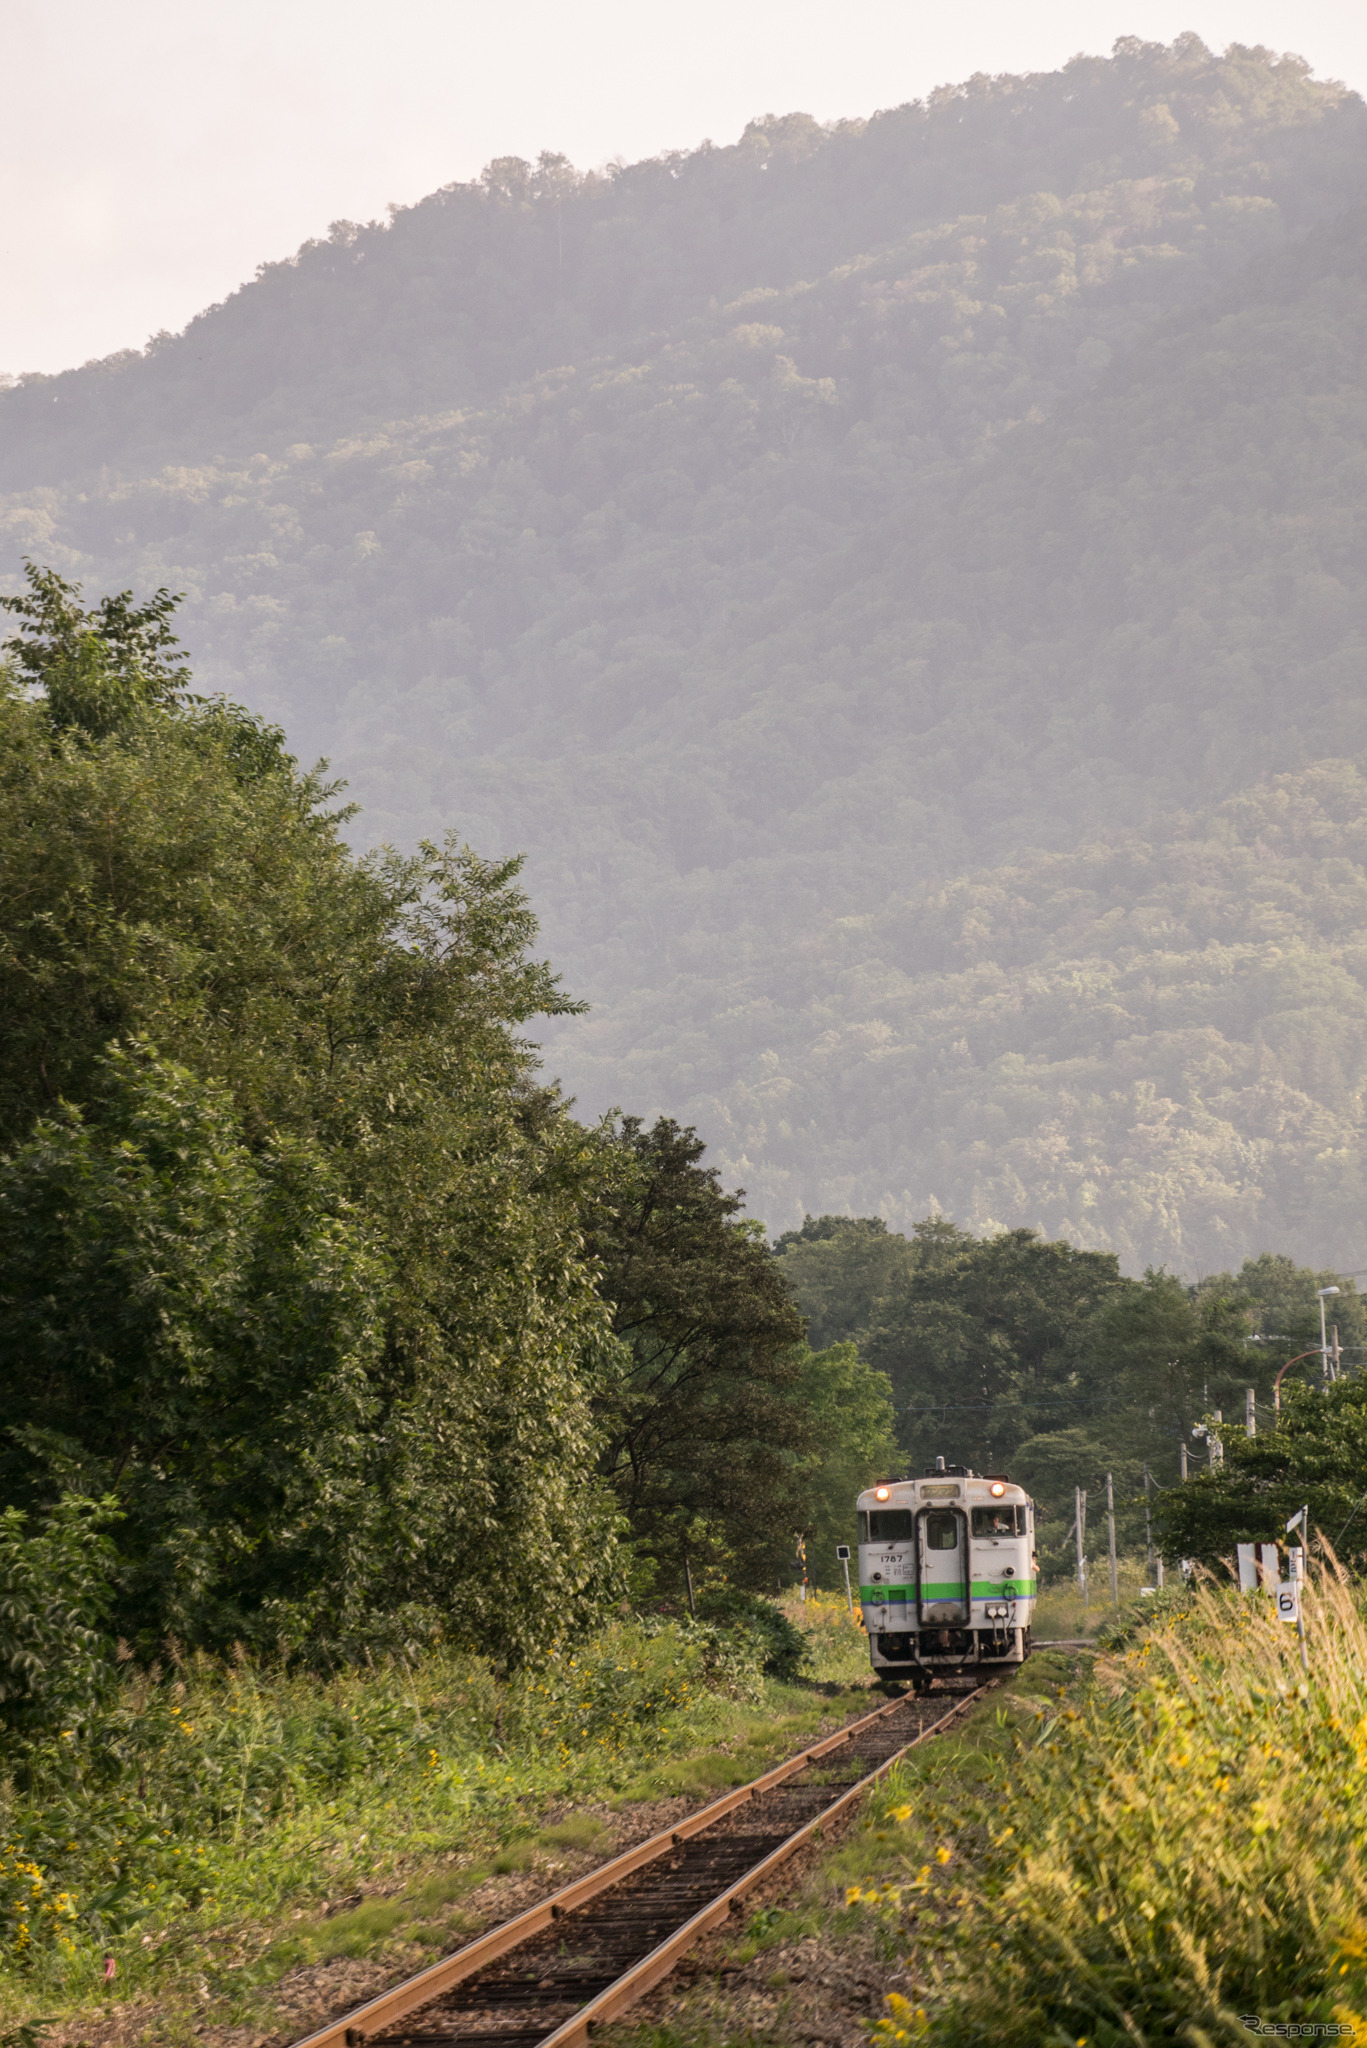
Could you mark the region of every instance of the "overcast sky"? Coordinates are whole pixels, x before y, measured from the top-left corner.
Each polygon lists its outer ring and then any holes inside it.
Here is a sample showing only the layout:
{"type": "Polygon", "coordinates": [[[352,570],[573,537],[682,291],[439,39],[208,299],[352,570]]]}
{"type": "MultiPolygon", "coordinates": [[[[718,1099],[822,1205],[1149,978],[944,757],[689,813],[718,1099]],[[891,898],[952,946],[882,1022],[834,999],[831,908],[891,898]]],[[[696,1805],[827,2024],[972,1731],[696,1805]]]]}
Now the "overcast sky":
{"type": "Polygon", "coordinates": [[[1164,41],[1193,28],[1213,47],[1259,42],[1305,55],[1320,75],[1367,86],[1367,7],[1359,0],[1126,0],[956,0],[672,0],[368,0],[4,0],[6,75],[0,138],[1,370],[60,369],[172,329],[338,217],[368,219],[452,180],[473,177],[491,156],[560,150],[582,167],[735,137],[753,114],[801,109],[823,118],[865,114],[977,72],[1052,68],[1080,49],[1104,53],[1121,33],[1164,41]]]}

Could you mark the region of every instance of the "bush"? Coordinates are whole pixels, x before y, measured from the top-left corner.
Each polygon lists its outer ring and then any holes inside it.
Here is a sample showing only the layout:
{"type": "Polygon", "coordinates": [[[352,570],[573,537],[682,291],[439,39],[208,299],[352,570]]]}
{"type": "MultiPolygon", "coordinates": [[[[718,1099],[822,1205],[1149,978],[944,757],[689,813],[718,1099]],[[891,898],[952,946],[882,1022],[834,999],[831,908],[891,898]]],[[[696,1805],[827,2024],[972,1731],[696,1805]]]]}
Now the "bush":
{"type": "Polygon", "coordinates": [[[705,1691],[708,1669],[705,1648],[692,1640],[692,1631],[669,1625],[656,1631],[638,1624],[620,1624],[586,1642],[560,1649],[535,1669],[519,1674],[509,1686],[507,1724],[511,1739],[567,1756],[590,1746],[610,1754],[650,1732],[665,1733],[672,1723],[693,1709],[705,1691]]]}
{"type": "Polygon", "coordinates": [[[114,1675],[113,1644],[102,1630],[112,1604],[111,1576],[115,1561],[114,1545],[102,1530],[119,1516],[113,1500],[97,1502],[66,1494],[32,1532],[25,1513],[12,1506],[0,1513],[0,1729],[13,1740],[83,1725],[107,1694],[114,1675]]]}
{"type": "Polygon", "coordinates": [[[705,1590],[696,1601],[698,1622],[714,1623],[733,1633],[748,1635],[760,1654],[763,1673],[785,1682],[794,1682],[810,1662],[810,1648],[804,1635],[773,1602],[760,1595],[727,1586],[705,1590]]]}

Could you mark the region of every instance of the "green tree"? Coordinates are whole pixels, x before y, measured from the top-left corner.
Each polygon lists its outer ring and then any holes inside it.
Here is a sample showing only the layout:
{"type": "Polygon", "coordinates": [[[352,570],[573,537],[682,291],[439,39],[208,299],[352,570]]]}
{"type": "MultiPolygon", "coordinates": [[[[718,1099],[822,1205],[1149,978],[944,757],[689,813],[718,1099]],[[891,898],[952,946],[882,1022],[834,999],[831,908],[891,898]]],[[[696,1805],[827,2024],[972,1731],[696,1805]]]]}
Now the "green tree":
{"type": "Polygon", "coordinates": [[[65,1106],[0,1163],[0,1348],[26,1364],[10,1388],[0,1482],[6,1498],[44,1499],[57,1484],[119,1500],[119,1629],[150,1652],[169,1632],[190,1643],[342,1641],[385,1605],[381,1573],[410,1546],[389,1494],[381,1371],[385,1272],[316,1150],[285,1137],[254,1152],[242,1143],[229,1093],[140,1047],[111,1049],[87,1115],[65,1106]]]}
{"type": "Polygon", "coordinates": [[[1193,1291],[1198,1303],[1221,1298],[1238,1301],[1246,1311],[1254,1351],[1265,1359],[1271,1372],[1308,1351],[1316,1356],[1295,1368],[1297,1377],[1308,1380],[1319,1374],[1321,1333],[1319,1290],[1334,1287],[1338,1292],[1327,1299],[1325,1327],[1331,1346],[1337,1329],[1343,1367],[1351,1372],[1367,1359],[1367,1309],[1351,1275],[1299,1265],[1288,1255],[1265,1252],[1245,1260],[1236,1273],[1221,1273],[1204,1278],[1193,1291]]]}
{"type": "Polygon", "coordinates": [[[648,1130],[639,1118],[625,1116],[610,1132],[619,1174],[615,1189],[591,1214],[587,1244],[599,1264],[619,1347],[596,1400],[604,1440],[599,1469],[615,1489],[640,1552],[656,1564],[669,1591],[680,1583],[685,1553],[708,1560],[744,1586],[768,1586],[807,1521],[806,1471],[817,1445],[814,1415],[803,1400],[802,1323],[758,1224],[738,1215],[743,1197],[723,1190],[716,1170],[701,1164],[705,1146],[695,1133],[662,1116],[648,1130]]]}
{"type": "Polygon", "coordinates": [[[913,1227],[909,1265],[875,1307],[864,1345],[867,1357],[887,1374],[897,1402],[899,1439],[913,1469],[938,1455],[980,1469],[1004,1468],[1020,1445],[1036,1432],[1078,1422],[1093,1402],[1086,1378],[1087,1338],[1099,1307],[1129,1290],[1114,1256],[1044,1239],[1034,1230],[1018,1229],[979,1239],[938,1217],[913,1227]]]}
{"type": "Polygon", "coordinates": [[[1309,1505],[1312,1532],[1327,1538],[1342,1557],[1361,1563],[1367,1551],[1367,1379],[1354,1378],[1320,1389],[1289,1384],[1278,1423],[1250,1440],[1240,1431],[1227,1431],[1223,1440],[1223,1461],[1163,1495],[1161,1521],[1163,1550],[1169,1560],[1192,1557],[1214,1568],[1232,1557],[1238,1542],[1286,1541],[1285,1524],[1302,1505],[1309,1505]]]}
{"type": "Polygon", "coordinates": [[[861,1490],[900,1469],[892,1394],[885,1375],[868,1365],[853,1342],[842,1342],[802,1355],[797,1391],[816,1444],[806,1461],[803,1476],[805,1511],[800,1527],[805,1538],[808,1575],[818,1587],[843,1587],[843,1577],[835,1556],[836,1545],[854,1542],[856,1496],[861,1490]]]}
{"type": "Polygon", "coordinates": [[[786,1279],[808,1322],[808,1341],[817,1349],[849,1340],[869,1326],[876,1300],[888,1291],[894,1276],[908,1262],[908,1241],[878,1217],[853,1218],[826,1215],[816,1218],[807,1215],[800,1230],[783,1233],[773,1245],[786,1279]]]}
{"type": "Polygon", "coordinates": [[[1103,1420],[1113,1439],[1149,1464],[1158,1483],[1167,1484],[1178,1475],[1180,1443],[1186,1441],[1191,1456],[1206,1457],[1205,1437],[1192,1437],[1206,1415],[1222,1410],[1228,1425],[1242,1427],[1246,1386],[1251,1384],[1270,1400],[1275,1365],[1263,1350],[1249,1343],[1251,1313],[1246,1297],[1189,1286],[1167,1272],[1150,1270],[1140,1284],[1131,1284],[1104,1307],[1091,1334],[1085,1380],[1095,1414],[1103,1420]]]}
{"type": "Polygon", "coordinates": [[[62,671],[73,609],[97,649],[82,717],[9,684],[0,691],[0,1142],[8,1146],[0,1230],[12,1259],[1,1289],[8,1346],[33,1347],[37,1372],[3,1468],[10,1501],[40,1507],[79,1469],[120,1498],[120,1626],[147,1642],[173,1626],[208,1642],[233,1634],[340,1655],[361,1628],[433,1626],[482,1649],[518,1657],[596,1613],[614,1585],[611,1501],[596,1478],[591,1394],[612,1344],[582,1245],[579,1216],[604,1174],[604,1149],[540,1083],[521,1026],[538,1011],[569,1009],[549,969],[527,956],[536,928],[510,862],[488,864],[457,844],[356,860],[324,782],[298,769],[277,731],[224,702],[198,703],[181,689],[123,689],[167,653],[155,604],[146,646],[121,633],[134,609],[87,613],[69,588],[38,577],[25,615],[39,682],[62,671]]]}
{"type": "Polygon", "coordinates": [[[42,687],[49,716],[59,731],[74,726],[94,736],[124,725],[135,708],[157,703],[173,704],[187,697],[190,672],[170,622],[181,599],[162,586],[145,604],[136,605],[129,590],[101,599],[92,611],[82,608],[79,589],[53,570],[24,561],[28,593],[0,597],[0,606],[20,618],[20,631],[5,643],[17,669],[31,683],[42,687]]]}
{"type": "Polygon", "coordinates": [[[112,1498],[96,1501],[65,1493],[35,1522],[13,1506],[0,1510],[0,1727],[10,1734],[29,1737],[81,1726],[104,1702],[113,1683],[114,1663],[108,1625],[114,1602],[115,1547],[106,1531],[120,1517],[112,1498]]]}

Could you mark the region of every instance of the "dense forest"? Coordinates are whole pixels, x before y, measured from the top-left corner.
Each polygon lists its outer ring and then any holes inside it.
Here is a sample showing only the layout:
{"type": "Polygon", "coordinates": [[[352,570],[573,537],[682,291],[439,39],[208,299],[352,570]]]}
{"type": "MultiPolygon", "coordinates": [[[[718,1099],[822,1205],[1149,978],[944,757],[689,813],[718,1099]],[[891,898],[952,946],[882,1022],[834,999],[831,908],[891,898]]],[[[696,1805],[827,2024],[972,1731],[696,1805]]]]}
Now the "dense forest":
{"type": "MultiPolygon", "coordinates": [[[[1284,1254],[1267,1253],[1189,1286],[1161,1269],[1127,1278],[1113,1256],[1017,1228],[981,1238],[937,1215],[896,1233],[880,1217],[810,1216],[776,1246],[779,1267],[808,1318],[812,1343],[852,1345],[884,1375],[892,1395],[901,1467],[916,1473],[939,1456],[983,1470],[1005,1470],[1029,1488],[1037,1504],[1039,1554],[1046,1575],[1069,1574],[1075,1487],[1102,1498],[1110,1475],[1122,1548],[1175,1560],[1197,1558],[1218,1571],[1238,1540],[1279,1538],[1288,1515],[1310,1498],[1316,1526],[1350,1556],[1367,1555],[1363,1462],[1367,1433],[1367,1314],[1352,1275],[1302,1268],[1284,1254]],[[1317,1289],[1333,1288],[1326,1379],[1317,1289]]],[[[1095,1514],[1085,1537],[1089,1557],[1105,1556],[1106,1532],[1095,1514]]]]}
{"type": "Polygon", "coordinates": [[[877,1210],[905,1228],[935,1205],[980,1229],[1020,1224],[1199,1275],[1278,1245],[1306,1262],[1355,1264],[1362,1059],[1357,780],[1347,763],[1365,750],[1360,472],[1367,457],[1367,109],[1295,59],[1183,37],[1169,48],[1130,40],[1043,77],[978,79],[863,122],[759,119],[737,143],[583,177],[561,161],[507,162],[373,226],[344,224],[148,350],[0,392],[0,519],[14,588],[25,553],[97,588],[183,589],[201,677],[330,757],[364,803],[358,844],[438,839],[452,822],[492,859],[526,854],[525,882],[557,965],[591,1012],[536,1026],[583,1114],[621,1107],[698,1126],[774,1231],[824,1209],[877,1210]]]}
{"type": "Polygon", "coordinates": [[[790,955],[784,1004],[767,997],[754,968],[702,955],[658,990],[642,990],[590,1025],[587,1039],[602,1078],[650,1100],[683,1068],[690,1107],[779,1216],[813,1184],[856,1213],[875,1211],[902,1230],[933,1209],[987,1233],[1025,1219],[1081,1245],[1114,1250],[1131,1273],[1155,1261],[1195,1279],[1273,1245],[1304,1258],[1363,1255],[1363,1062],[1367,1044],[1367,785],[1352,763],[1330,763],[1272,779],[1206,813],[1176,818],[1162,833],[1114,835],[891,896],[877,914],[818,922],[790,955]]]}
{"type": "MultiPolygon", "coordinates": [[[[341,836],[350,815],[258,716],[196,692],[174,635],[172,597],[107,597],[90,609],[55,572],[32,570],[0,673],[0,1348],[11,1365],[0,1445],[0,1521],[12,1547],[29,1520],[59,1519],[28,1543],[107,1550],[95,1611],[145,1657],[165,1643],[336,1661],[441,1639],[515,1667],[632,1594],[676,1599],[691,1558],[703,1583],[770,1589],[789,1572],[795,1537],[846,1518],[851,1494],[891,1457],[888,1382],[843,1344],[816,1355],[762,1232],[703,1159],[703,1142],[667,1119],[582,1125],[541,1076],[525,1025],[567,1007],[510,863],[490,863],[456,841],[358,859],[341,836]]],[[[32,1694],[52,1591],[8,1579],[1,1568],[0,1715],[32,1694]]]]}

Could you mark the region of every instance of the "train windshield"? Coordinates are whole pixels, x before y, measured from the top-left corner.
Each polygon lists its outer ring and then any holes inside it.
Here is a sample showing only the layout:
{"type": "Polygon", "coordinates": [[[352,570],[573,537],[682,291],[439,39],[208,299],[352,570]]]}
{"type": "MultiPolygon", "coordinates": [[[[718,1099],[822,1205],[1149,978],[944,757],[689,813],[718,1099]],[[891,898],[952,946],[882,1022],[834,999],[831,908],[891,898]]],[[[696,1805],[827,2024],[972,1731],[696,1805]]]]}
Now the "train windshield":
{"type": "Polygon", "coordinates": [[[972,1532],[975,1537],[1007,1537],[1026,1534],[1026,1510],[1024,1506],[1007,1504],[988,1507],[975,1507],[972,1511],[972,1532]]]}
{"type": "Polygon", "coordinates": [[[867,1543],[892,1542],[910,1540],[912,1535],[912,1513],[906,1509],[885,1509],[859,1513],[859,1541],[867,1543]]]}
{"type": "Polygon", "coordinates": [[[951,1512],[937,1511],[927,1514],[925,1522],[925,1539],[927,1548],[931,1550],[948,1551],[956,1549],[958,1544],[958,1517],[951,1512]]]}

